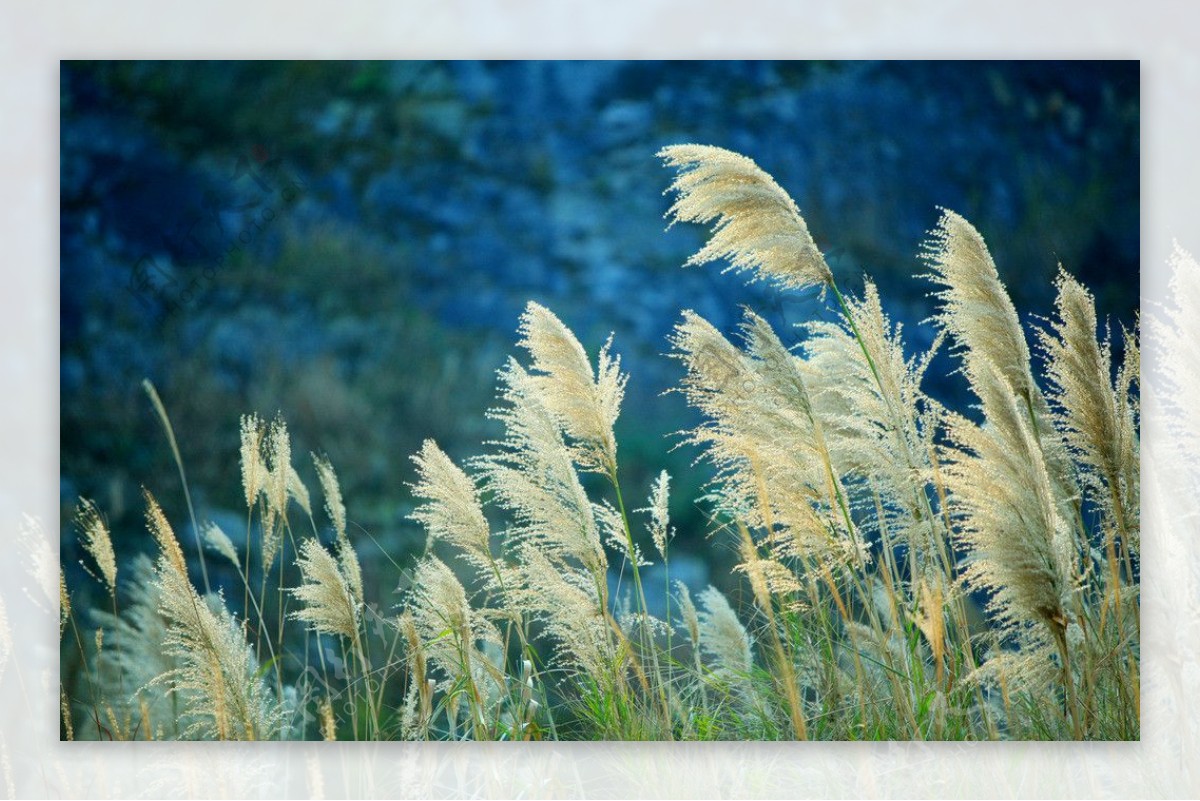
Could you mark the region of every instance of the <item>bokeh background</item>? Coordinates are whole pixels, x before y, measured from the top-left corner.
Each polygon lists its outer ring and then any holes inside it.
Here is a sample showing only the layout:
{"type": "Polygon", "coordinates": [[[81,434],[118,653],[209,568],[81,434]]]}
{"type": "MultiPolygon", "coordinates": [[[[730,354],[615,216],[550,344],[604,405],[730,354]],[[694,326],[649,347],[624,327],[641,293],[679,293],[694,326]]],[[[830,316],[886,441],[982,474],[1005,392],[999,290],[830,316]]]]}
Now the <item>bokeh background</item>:
{"type": "MultiPolygon", "coordinates": [[[[664,393],[683,372],[667,353],[666,335],[687,307],[729,330],[747,303],[796,341],[791,325],[832,313],[813,293],[782,294],[710,268],[680,268],[706,237],[699,227],[663,228],[669,176],[653,155],[663,145],[692,141],[729,147],[752,157],[793,195],[844,287],[855,291],[869,272],[915,354],[932,343],[930,283],[919,279],[918,247],[944,205],[967,216],[985,236],[1025,321],[1051,311],[1053,274],[1059,261],[1095,291],[1101,314],[1115,325],[1132,323],[1139,300],[1139,70],[1137,62],[505,62],[499,63],[63,62],[61,69],[61,502],[63,564],[76,573],[82,555],[68,521],[78,496],[93,497],[108,516],[120,557],[152,549],[141,521],[140,486],[152,490],[190,542],[181,487],[164,437],[139,382],[152,379],[172,416],[199,517],[219,522],[231,536],[245,531],[237,457],[238,415],[282,413],[293,433],[293,453],[327,452],[340,473],[355,540],[378,603],[390,605],[400,565],[425,542],[410,520],[411,454],[430,436],[458,460],[477,453],[495,430],[483,413],[493,400],[496,370],[513,351],[518,315],[531,298],[556,310],[593,355],[610,332],[631,378],[618,432],[626,496],[642,497],[659,469],[672,471],[677,535],[671,575],[696,586],[725,582],[732,555],[708,533],[697,499],[709,472],[669,435],[694,423],[680,395],[664,393]]],[[[930,391],[961,408],[970,400],[944,358],[931,370],[930,391]]],[[[298,455],[297,468],[315,490],[311,465],[298,455]]]]}

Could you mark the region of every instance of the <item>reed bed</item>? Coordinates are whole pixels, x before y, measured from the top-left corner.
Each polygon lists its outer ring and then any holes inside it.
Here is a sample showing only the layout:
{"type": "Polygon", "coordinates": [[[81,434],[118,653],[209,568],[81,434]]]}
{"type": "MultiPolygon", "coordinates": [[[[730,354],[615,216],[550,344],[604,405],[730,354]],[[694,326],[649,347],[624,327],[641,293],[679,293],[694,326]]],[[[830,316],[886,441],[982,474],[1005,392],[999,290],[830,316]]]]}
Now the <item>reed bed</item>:
{"type": "MultiPolygon", "coordinates": [[[[497,404],[488,412],[504,433],[477,457],[458,465],[431,439],[412,458],[413,524],[424,528],[429,544],[396,594],[364,586],[359,551],[386,558],[353,540],[334,464],[313,454],[319,507],[296,466],[284,420],[241,419],[239,465],[245,504],[245,546],[187,509],[196,537],[184,547],[154,495],[145,493],[149,553],[118,569],[102,509],[82,498],[75,524],[107,607],[79,609],[64,584],[62,736],[108,739],[405,739],[409,740],[692,739],[1137,739],[1139,735],[1139,351],[1137,330],[1122,331],[1120,365],[1088,290],[1064,270],[1056,281],[1056,310],[1029,338],[982,237],[962,216],[944,210],[921,252],[938,336],[931,353],[912,352],[868,276],[859,295],[843,290],[788,193],[747,157],[712,146],[678,145],[658,154],[672,172],[670,221],[711,226],[711,237],[688,265],[716,262],[787,291],[819,289],[834,317],[802,324],[801,345],[789,349],[766,319],[748,310],[732,339],[694,311],[682,311],[669,341],[683,374],[677,389],[703,420],[677,442],[699,453],[711,538],[735,545],[740,604],[714,587],[669,586],[666,614],[646,604],[645,567],[671,561],[670,474],[643,488],[624,484],[615,430],[627,380],[612,338],[591,353],[553,311],[531,301],[517,324],[518,354],[499,368],[497,404]],[[949,409],[922,390],[934,351],[948,347],[976,400],[971,408],[949,409]],[[241,616],[210,585],[214,559],[237,575],[241,616]],[[612,592],[611,573],[629,577],[612,592]]],[[[148,395],[187,483],[167,408],[147,383],[148,395]]]]}

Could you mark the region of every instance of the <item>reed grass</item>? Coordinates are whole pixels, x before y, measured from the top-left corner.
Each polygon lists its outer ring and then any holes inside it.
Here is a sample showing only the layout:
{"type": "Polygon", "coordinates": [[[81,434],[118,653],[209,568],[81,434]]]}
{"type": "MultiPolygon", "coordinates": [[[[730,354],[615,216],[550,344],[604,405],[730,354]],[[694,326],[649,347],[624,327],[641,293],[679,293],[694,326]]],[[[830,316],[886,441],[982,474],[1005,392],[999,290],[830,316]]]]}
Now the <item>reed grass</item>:
{"type": "Polygon", "coordinates": [[[843,290],[787,191],[747,157],[711,146],[679,145],[659,153],[673,170],[671,221],[712,225],[712,237],[687,264],[722,261],[786,291],[819,286],[834,316],[803,324],[801,346],[789,349],[766,319],[748,310],[732,340],[694,311],[684,311],[669,341],[684,371],[678,389],[703,420],[678,442],[699,454],[712,539],[735,547],[739,561],[725,585],[738,593],[674,584],[661,619],[647,605],[643,568],[661,559],[670,591],[670,476],[663,471],[649,488],[623,484],[615,432],[627,383],[612,338],[590,353],[553,311],[530,302],[516,327],[522,356],[501,366],[494,419],[504,432],[481,456],[458,464],[430,439],[412,458],[413,522],[426,531],[427,548],[395,595],[364,584],[359,550],[333,464],[312,456],[326,520],[318,523],[283,420],[241,419],[239,461],[247,513],[244,549],[216,524],[197,526],[178,444],[162,399],[146,384],[177,464],[197,545],[186,553],[158,502],[146,492],[147,521],[159,554],[119,570],[102,511],[84,499],[77,518],[84,548],[112,609],[80,610],[62,585],[65,645],[77,669],[62,676],[63,731],[72,737],[168,739],[1137,739],[1139,735],[1139,355],[1137,330],[1122,331],[1120,366],[1086,287],[1062,270],[1053,320],[1044,320],[1031,343],[983,239],[960,215],[944,210],[923,250],[938,335],[929,354],[910,351],[869,276],[858,296],[843,290]],[[977,403],[972,408],[948,409],[922,389],[935,353],[946,341],[977,403]],[[209,581],[217,565],[236,574],[244,615],[237,618],[209,581]],[[622,593],[609,591],[612,572],[633,577],[622,593]],[[636,489],[648,506],[628,511],[624,494],[636,489]],[[198,559],[203,595],[188,569],[198,559]],[[223,560],[206,565],[204,545],[223,560]]]}

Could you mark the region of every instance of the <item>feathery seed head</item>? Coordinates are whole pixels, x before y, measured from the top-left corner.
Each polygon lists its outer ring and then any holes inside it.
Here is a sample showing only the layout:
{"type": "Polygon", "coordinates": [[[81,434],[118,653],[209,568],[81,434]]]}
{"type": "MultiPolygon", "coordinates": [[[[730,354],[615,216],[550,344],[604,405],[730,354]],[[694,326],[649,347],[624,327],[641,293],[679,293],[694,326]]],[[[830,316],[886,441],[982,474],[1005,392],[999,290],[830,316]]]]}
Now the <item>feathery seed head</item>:
{"type": "Polygon", "coordinates": [[[677,599],[679,603],[681,620],[694,650],[699,654],[700,640],[700,620],[689,590],[686,584],[676,579],[675,583],[677,599]]]}
{"type": "Polygon", "coordinates": [[[753,667],[752,644],[749,636],[724,595],[714,587],[710,586],[699,594],[701,609],[699,616],[700,643],[702,652],[714,661],[717,672],[725,676],[730,681],[745,682],[753,667]]]}
{"type": "Polygon", "coordinates": [[[559,562],[552,562],[540,548],[524,545],[517,550],[517,560],[521,581],[518,602],[531,618],[542,624],[545,635],[556,642],[556,655],[566,663],[597,679],[611,675],[614,668],[620,667],[620,659],[612,641],[596,577],[559,562]]]}
{"type": "Polygon", "coordinates": [[[602,581],[607,569],[607,561],[591,503],[576,472],[571,449],[564,442],[562,432],[533,383],[533,378],[513,359],[500,372],[502,406],[491,411],[488,415],[504,424],[506,434],[501,451],[476,460],[486,488],[495,494],[497,504],[513,513],[514,522],[509,534],[516,541],[533,544],[557,559],[572,558],[579,561],[597,581],[602,581]]]}
{"type": "Polygon", "coordinates": [[[451,681],[474,676],[475,670],[490,662],[479,649],[481,643],[501,643],[500,636],[491,623],[471,608],[465,589],[452,570],[436,557],[428,557],[419,564],[414,575],[413,593],[409,609],[426,656],[431,664],[442,671],[451,681]]]}
{"type": "Polygon", "coordinates": [[[742,554],[742,562],[734,567],[734,571],[745,574],[750,582],[753,593],[761,608],[769,608],[772,596],[784,597],[800,592],[802,588],[792,570],[774,558],[764,558],[748,547],[748,543],[744,543],[742,554]]]}
{"type": "Polygon", "coordinates": [[[935,321],[952,336],[968,362],[977,357],[988,358],[1019,396],[1031,402],[1036,392],[1029,365],[1030,354],[1019,318],[982,236],[967,220],[952,211],[943,210],[941,219],[924,246],[923,257],[931,268],[930,279],[942,288],[935,293],[943,305],[934,317],[935,321]]]}
{"type": "Polygon", "coordinates": [[[1033,420],[1033,432],[1045,457],[1057,502],[1066,507],[1077,494],[1074,470],[1060,436],[1054,430],[1048,404],[1032,376],[1029,350],[1019,318],[984,241],[976,229],[960,216],[944,209],[943,215],[923,254],[932,269],[931,280],[942,287],[936,294],[943,304],[934,319],[956,344],[963,361],[963,370],[976,395],[980,397],[989,390],[978,385],[978,377],[984,373],[994,374],[1005,382],[1033,420]],[[989,362],[989,369],[976,366],[979,361],[989,362]]]}
{"type": "Polygon", "coordinates": [[[331,700],[326,696],[319,704],[320,722],[322,737],[325,741],[336,741],[336,723],[331,700]]]}
{"type": "Polygon", "coordinates": [[[65,580],[65,574],[60,567],[59,576],[59,598],[60,612],[59,616],[60,622],[60,637],[64,630],[71,613],[71,606],[70,597],[65,580]]]}
{"type": "Polygon", "coordinates": [[[347,537],[342,537],[337,543],[339,568],[351,592],[351,596],[357,607],[361,609],[364,603],[364,590],[361,566],[355,550],[347,537]]]}
{"type": "Polygon", "coordinates": [[[1051,397],[1058,407],[1055,417],[1070,449],[1084,469],[1082,483],[1100,507],[1116,518],[1130,544],[1136,546],[1139,539],[1137,512],[1139,505],[1139,446],[1133,401],[1130,397],[1131,382],[1136,380],[1138,353],[1136,337],[1126,336],[1127,357],[1114,389],[1111,377],[1111,347],[1108,340],[1099,341],[1093,296],[1061,267],[1057,281],[1056,318],[1048,330],[1038,330],[1039,340],[1045,353],[1051,397]]]}
{"type": "Polygon", "coordinates": [[[648,566],[652,564],[644,558],[641,550],[636,543],[631,543],[626,533],[624,520],[618,510],[606,501],[592,504],[593,514],[606,543],[621,555],[628,562],[639,567],[648,566]]]}
{"type": "Polygon", "coordinates": [[[335,471],[329,459],[312,454],[312,459],[318,475],[325,501],[325,510],[334,526],[336,534],[340,541],[346,538],[347,517],[338,479],[335,471]]]}
{"type": "Polygon", "coordinates": [[[109,531],[97,507],[91,500],[81,498],[76,514],[76,523],[81,532],[84,547],[95,561],[110,595],[116,592],[117,563],[109,531]]]}
{"type": "Polygon", "coordinates": [[[170,556],[164,553],[159,559],[156,577],[160,613],[167,623],[167,632],[160,645],[164,653],[179,665],[153,678],[152,685],[166,684],[170,692],[183,697],[184,717],[193,721],[181,736],[245,740],[268,739],[278,732],[284,717],[283,706],[271,694],[260,675],[253,649],[246,641],[241,626],[225,608],[219,597],[211,596],[212,605],[199,597],[185,575],[172,564],[170,556]]]}
{"type": "Polygon", "coordinates": [[[278,416],[266,430],[264,450],[268,460],[264,468],[263,489],[267,512],[262,522],[261,556],[264,569],[269,569],[282,547],[282,522],[286,517],[286,508],[291,489],[293,471],[290,461],[290,437],[285,422],[278,416]]]}
{"type": "Polygon", "coordinates": [[[519,332],[522,337],[518,344],[529,352],[531,359],[531,385],[536,388],[544,405],[575,445],[576,459],[584,470],[612,474],[616,468],[616,443],[613,427],[619,414],[627,377],[621,373],[619,357],[610,355],[611,336],[599,353],[598,373],[594,374],[586,353],[576,337],[551,311],[531,301],[521,318],[519,332]]]}
{"type": "Polygon", "coordinates": [[[637,511],[649,513],[650,517],[650,528],[652,540],[661,558],[667,560],[667,552],[668,542],[674,535],[674,529],[670,526],[669,507],[669,490],[670,474],[664,469],[656,479],[652,487],[648,506],[637,511]]]}
{"type": "Polygon", "coordinates": [[[162,556],[166,561],[185,581],[188,575],[186,561],[181,548],[171,526],[158,503],[148,490],[142,489],[147,506],[146,517],[149,528],[160,548],[162,556]]]}
{"type": "Polygon", "coordinates": [[[268,504],[273,512],[281,518],[285,515],[289,491],[290,475],[292,471],[290,437],[286,424],[281,417],[277,417],[266,430],[263,449],[268,462],[264,479],[263,490],[268,504]]]}
{"type": "Polygon", "coordinates": [[[290,463],[287,469],[287,490],[289,497],[296,501],[307,515],[311,516],[311,503],[309,493],[298,473],[290,463]]]}
{"type": "Polygon", "coordinates": [[[397,617],[397,627],[405,641],[407,652],[407,658],[412,667],[413,673],[412,685],[424,687],[427,673],[425,652],[417,626],[415,618],[411,610],[406,609],[397,617]]]}
{"type": "Polygon", "coordinates": [[[240,567],[240,561],[236,549],[227,535],[216,523],[210,522],[203,527],[203,538],[208,547],[225,557],[236,567],[240,567]]]}
{"type": "Polygon", "coordinates": [[[460,468],[431,439],[424,442],[420,451],[411,458],[417,469],[418,480],[412,487],[414,497],[423,501],[409,517],[425,527],[431,542],[441,540],[461,550],[466,558],[483,571],[487,571],[491,561],[490,542],[490,528],[483,511],[477,488],[471,478],[460,468]]]}
{"type": "Polygon", "coordinates": [[[752,270],[761,279],[785,288],[800,288],[831,283],[832,275],[823,255],[817,247],[794,201],[770,176],[747,157],[720,147],[686,144],[664,148],[657,154],[667,166],[679,169],[668,191],[674,192],[676,198],[667,215],[677,221],[713,224],[711,238],[705,247],[688,259],[687,265],[697,265],[728,258],[732,271],[752,270]]]}
{"type": "Polygon", "coordinates": [[[961,520],[958,536],[970,553],[965,577],[970,587],[991,590],[1000,621],[1007,623],[1042,621],[1053,630],[1066,626],[1064,609],[1073,587],[1073,550],[1070,528],[1059,511],[1047,465],[1022,405],[998,368],[986,359],[975,360],[972,381],[981,397],[986,423],[982,428],[962,418],[952,421],[950,435],[960,448],[951,454],[944,474],[954,510],[961,520]]]}
{"type": "Polygon", "coordinates": [[[263,459],[262,450],[265,434],[265,427],[257,415],[242,415],[240,423],[240,460],[243,488],[247,507],[252,509],[259,494],[265,487],[268,472],[263,459]]]}
{"type": "Polygon", "coordinates": [[[709,323],[692,312],[685,312],[683,321],[674,330],[671,341],[688,370],[680,390],[706,418],[704,424],[688,433],[685,442],[706,448],[705,456],[718,468],[716,497],[724,510],[755,528],[773,530],[779,525],[785,538],[800,547],[796,555],[837,561],[862,553],[861,542],[856,545],[849,530],[837,523],[827,524],[819,506],[829,510],[835,502],[825,464],[829,459],[825,439],[814,415],[804,363],[788,351],[764,319],[748,312],[741,330],[747,349],[741,352],[709,323]]]}
{"type": "Polygon", "coordinates": [[[301,546],[297,565],[301,571],[303,583],[289,592],[304,604],[303,608],[290,614],[292,618],[306,623],[313,631],[356,639],[358,630],[360,602],[356,599],[354,590],[341,565],[316,539],[308,539],[301,546]]]}

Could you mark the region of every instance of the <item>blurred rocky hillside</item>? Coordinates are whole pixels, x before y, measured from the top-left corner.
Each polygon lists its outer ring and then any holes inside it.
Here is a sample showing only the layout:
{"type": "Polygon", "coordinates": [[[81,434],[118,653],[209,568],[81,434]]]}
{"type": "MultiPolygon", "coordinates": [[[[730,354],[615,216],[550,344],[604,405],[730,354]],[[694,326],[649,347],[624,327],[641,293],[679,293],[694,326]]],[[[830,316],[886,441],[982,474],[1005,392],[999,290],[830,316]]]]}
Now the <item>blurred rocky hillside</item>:
{"type": "MultiPolygon", "coordinates": [[[[92,496],[110,516],[122,552],[148,550],[139,521],[141,485],[153,489],[182,528],[187,513],[168,447],[139,385],[144,376],[154,381],[172,415],[200,513],[243,532],[236,444],[240,413],[283,414],[294,431],[294,453],[326,452],[339,469],[361,552],[380,545],[397,559],[424,540],[407,520],[411,453],[432,436],[456,459],[473,454],[494,431],[484,415],[524,303],[533,298],[555,310],[594,354],[610,331],[632,377],[620,428],[626,496],[640,497],[663,466],[676,474],[674,505],[682,556],[711,552],[695,500],[706,471],[689,469],[695,454],[664,437],[692,421],[678,394],[661,395],[681,375],[664,338],[686,307],[729,329],[745,302],[781,326],[829,313],[812,294],[785,297],[712,269],[680,269],[705,236],[696,228],[663,229],[668,175],[653,156],[662,145],[685,142],[713,143],[747,153],[793,195],[846,288],[858,289],[864,270],[874,276],[915,351],[930,344],[928,283],[914,279],[920,242],[944,205],[962,213],[982,231],[1023,315],[1049,314],[1058,261],[1095,290],[1103,315],[1129,325],[1139,302],[1139,69],[1137,63],[481,62],[439,63],[63,63],[61,76],[61,493],[65,513],[80,494],[92,496]]],[[[934,393],[965,404],[960,376],[935,377],[934,393]]],[[[690,563],[696,582],[704,581],[708,556],[690,563]]],[[[300,473],[312,480],[311,465],[297,458],[300,473]]]]}

